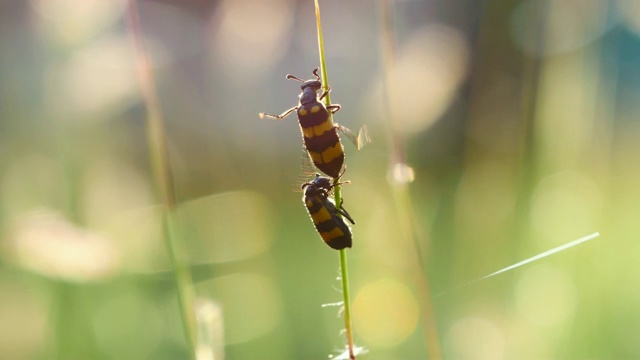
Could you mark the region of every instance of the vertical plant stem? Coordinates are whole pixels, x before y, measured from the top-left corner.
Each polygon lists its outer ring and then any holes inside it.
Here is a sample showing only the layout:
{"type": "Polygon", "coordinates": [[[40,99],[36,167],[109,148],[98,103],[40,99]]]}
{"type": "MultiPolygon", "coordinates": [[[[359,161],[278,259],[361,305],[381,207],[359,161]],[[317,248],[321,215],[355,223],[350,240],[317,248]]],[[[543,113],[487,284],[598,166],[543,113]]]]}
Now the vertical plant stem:
{"type": "Polygon", "coordinates": [[[353,337],[353,333],[351,323],[350,298],[349,288],[348,273],[347,260],[346,249],[339,250],[340,258],[341,278],[344,308],[345,334],[346,332],[347,347],[349,354],[349,358],[354,360],[356,359],[354,349],[353,337]]]}
{"type": "Polygon", "coordinates": [[[395,45],[393,33],[392,6],[387,0],[379,1],[381,29],[380,37],[382,62],[385,76],[383,76],[385,94],[386,116],[389,120],[388,127],[390,154],[389,174],[396,213],[398,217],[399,225],[398,233],[406,245],[407,258],[410,262],[412,275],[417,291],[427,354],[429,360],[438,360],[442,358],[442,354],[432,301],[431,289],[425,266],[421,256],[419,243],[426,243],[414,215],[413,207],[409,191],[409,183],[413,180],[412,169],[405,162],[405,140],[402,134],[398,120],[394,115],[395,100],[398,90],[394,80],[391,76],[395,61],[395,45]]]}
{"type": "Polygon", "coordinates": [[[166,142],[166,136],[160,103],[157,95],[155,83],[150,61],[144,45],[136,0],[128,0],[128,6],[129,26],[134,45],[136,66],[141,90],[147,114],[147,134],[149,150],[152,165],[153,177],[158,195],[161,200],[161,205],[164,241],[174,272],[183,327],[191,358],[196,359],[195,351],[196,325],[194,307],[194,297],[190,270],[184,256],[176,244],[175,221],[176,198],[166,142]]]}
{"type": "MultiPolygon", "coordinates": [[[[347,344],[347,348],[349,355],[349,359],[354,360],[356,359],[354,350],[353,333],[351,321],[350,296],[349,291],[348,271],[346,249],[339,250],[340,258],[341,277],[344,311],[345,331],[347,344]]],[[[318,39],[319,52],[321,69],[321,78],[323,86],[323,90],[329,89],[326,62],[319,4],[318,0],[314,0],[318,39]]],[[[339,208],[342,202],[341,195],[341,185],[335,185],[334,190],[334,199],[337,207],[339,208]]],[[[331,104],[329,92],[323,99],[327,106],[331,104]]],[[[331,111],[329,112],[330,120],[333,122],[331,111]]]]}

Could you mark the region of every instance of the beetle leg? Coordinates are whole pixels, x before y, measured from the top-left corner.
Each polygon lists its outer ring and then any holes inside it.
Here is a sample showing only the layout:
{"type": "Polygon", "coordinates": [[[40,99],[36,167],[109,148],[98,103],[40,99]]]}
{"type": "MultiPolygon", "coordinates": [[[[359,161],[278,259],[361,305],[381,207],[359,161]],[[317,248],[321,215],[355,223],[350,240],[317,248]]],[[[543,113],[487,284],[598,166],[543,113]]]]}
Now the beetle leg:
{"type": "Polygon", "coordinates": [[[337,178],[334,178],[334,183],[332,184],[332,188],[339,185],[350,184],[351,182],[350,180],[346,180],[341,182],[339,181],[342,177],[346,171],[346,165],[343,165],[342,171],[340,173],[337,178]]]}
{"type": "Polygon", "coordinates": [[[346,180],[346,181],[339,182],[332,184],[332,187],[338,186],[340,185],[351,184],[351,181],[350,180],[346,180]]]}
{"type": "MultiPolygon", "coordinates": [[[[337,212],[344,217],[350,222],[355,225],[355,222],[348,213],[344,208],[343,209],[342,203],[339,208],[336,208],[336,212],[337,212]]],[[[344,203],[344,201],[341,202],[344,203]]]]}
{"type": "Polygon", "coordinates": [[[322,92],[322,93],[318,99],[319,100],[321,100],[328,95],[331,91],[331,87],[329,85],[326,90],[322,92]]]}
{"type": "Polygon", "coordinates": [[[337,104],[331,104],[326,107],[327,110],[333,114],[340,110],[341,109],[341,105],[337,104]]]}
{"type": "Polygon", "coordinates": [[[267,117],[275,119],[282,120],[288,116],[291,113],[297,110],[298,108],[298,106],[297,106],[289,109],[279,115],[274,115],[266,113],[259,113],[259,117],[262,119],[265,119],[263,118],[267,117]]]}

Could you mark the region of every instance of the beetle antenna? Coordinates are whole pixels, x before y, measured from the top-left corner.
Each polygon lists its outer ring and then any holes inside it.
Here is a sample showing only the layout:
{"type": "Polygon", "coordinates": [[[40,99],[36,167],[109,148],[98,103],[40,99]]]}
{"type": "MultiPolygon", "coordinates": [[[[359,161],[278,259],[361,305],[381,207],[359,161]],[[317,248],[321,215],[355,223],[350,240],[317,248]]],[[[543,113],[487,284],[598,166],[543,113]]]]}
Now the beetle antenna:
{"type": "Polygon", "coordinates": [[[293,75],[289,74],[286,77],[286,79],[290,79],[298,81],[304,83],[305,81],[293,75]]]}
{"type": "Polygon", "coordinates": [[[312,73],[314,74],[312,75],[316,75],[315,76],[317,80],[318,81],[322,80],[321,79],[319,75],[318,74],[319,68],[315,68],[312,73]]]}

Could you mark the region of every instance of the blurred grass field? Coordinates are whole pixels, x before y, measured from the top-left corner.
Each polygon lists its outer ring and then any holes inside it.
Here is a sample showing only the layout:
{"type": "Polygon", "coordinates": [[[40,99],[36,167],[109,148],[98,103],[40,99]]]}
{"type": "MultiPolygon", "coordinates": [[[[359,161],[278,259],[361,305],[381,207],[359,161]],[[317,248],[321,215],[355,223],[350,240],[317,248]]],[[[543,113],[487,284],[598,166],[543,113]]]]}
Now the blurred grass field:
{"type": "MultiPolygon", "coordinates": [[[[359,152],[345,140],[347,170],[342,195],[353,219],[354,247],[348,251],[355,342],[368,350],[363,360],[426,359],[419,277],[413,264],[418,257],[429,280],[437,330],[445,359],[640,359],[640,292],[635,288],[640,274],[640,121],[640,0],[543,1],[325,1],[321,2],[332,101],[342,105],[334,121],[356,130],[365,123],[374,141],[359,152]],[[457,289],[461,285],[529,257],[597,231],[600,238],[525,266],[457,289]],[[397,202],[397,188],[408,189],[410,202],[397,202]]],[[[158,196],[153,185],[143,106],[124,1],[0,0],[0,359],[189,359],[174,282],[162,235],[158,196]]],[[[139,1],[138,6],[164,118],[178,203],[176,238],[191,265],[202,339],[209,346],[197,359],[325,359],[344,348],[339,308],[321,305],[341,301],[337,253],[321,242],[296,191],[300,170],[301,139],[294,115],[284,121],[259,120],[258,112],[280,113],[296,104],[300,84],[284,79],[288,73],[307,79],[319,62],[312,0],[139,1]]]]}

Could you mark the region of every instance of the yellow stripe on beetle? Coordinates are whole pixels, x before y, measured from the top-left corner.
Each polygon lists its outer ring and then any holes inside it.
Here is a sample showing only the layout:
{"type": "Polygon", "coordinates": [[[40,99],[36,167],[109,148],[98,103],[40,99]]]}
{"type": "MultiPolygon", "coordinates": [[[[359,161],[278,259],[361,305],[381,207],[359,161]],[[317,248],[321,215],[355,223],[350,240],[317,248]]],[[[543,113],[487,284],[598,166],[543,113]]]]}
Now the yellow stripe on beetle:
{"type": "Polygon", "coordinates": [[[302,131],[304,136],[307,138],[311,138],[322,135],[328,131],[330,131],[334,129],[334,125],[330,121],[326,121],[321,124],[316,126],[310,127],[302,127],[302,131]]]}
{"type": "Polygon", "coordinates": [[[345,234],[341,229],[336,227],[337,228],[335,228],[329,232],[321,232],[320,234],[323,239],[329,241],[338,237],[342,236],[346,235],[345,234]]]}
{"type": "Polygon", "coordinates": [[[313,219],[316,223],[320,223],[326,221],[331,220],[333,216],[327,209],[328,208],[324,207],[317,212],[311,215],[313,219]]]}
{"type": "Polygon", "coordinates": [[[304,80],[288,74],[286,78],[302,82],[298,105],[291,108],[278,115],[259,113],[260,118],[268,117],[282,120],[295,111],[297,114],[305,148],[308,152],[311,159],[318,170],[335,179],[339,177],[344,163],[344,150],[341,144],[341,140],[338,134],[338,130],[343,131],[347,128],[337,126],[333,122],[331,116],[341,108],[339,104],[330,104],[325,106],[321,101],[329,94],[330,89],[322,90],[322,83],[316,67],[312,72],[316,79],[304,80]]]}
{"type": "Polygon", "coordinates": [[[324,162],[321,154],[317,152],[311,151],[309,150],[308,152],[312,160],[315,164],[324,164],[324,162]]]}
{"type": "Polygon", "coordinates": [[[352,236],[349,226],[346,224],[345,219],[354,224],[356,224],[343,207],[336,208],[335,203],[328,199],[335,185],[343,183],[332,183],[331,179],[327,177],[323,177],[317,174],[315,179],[311,182],[306,183],[301,186],[304,191],[303,200],[312,221],[317,231],[324,242],[330,247],[337,250],[341,250],[352,246],[352,236]]]}
{"type": "Polygon", "coordinates": [[[314,127],[311,127],[307,128],[301,127],[301,129],[303,133],[304,137],[309,138],[311,138],[315,136],[314,127]]]}
{"type": "Polygon", "coordinates": [[[322,152],[321,157],[322,155],[322,162],[325,163],[329,163],[334,159],[339,157],[344,154],[344,151],[341,143],[337,143],[335,146],[328,149],[322,152]]]}
{"type": "Polygon", "coordinates": [[[323,134],[328,131],[332,130],[334,127],[333,123],[329,121],[325,121],[325,122],[319,125],[313,127],[313,131],[315,136],[319,136],[323,134]]]}
{"type": "Polygon", "coordinates": [[[320,153],[312,151],[308,151],[309,154],[313,162],[317,164],[327,164],[344,154],[342,145],[339,143],[334,146],[320,153]]]}

